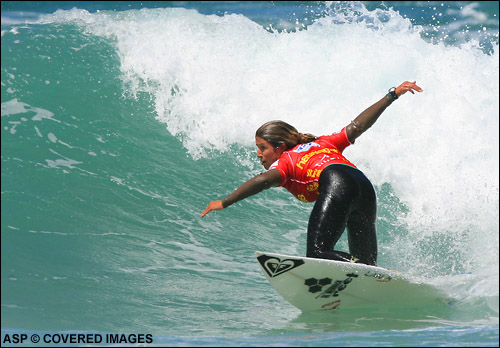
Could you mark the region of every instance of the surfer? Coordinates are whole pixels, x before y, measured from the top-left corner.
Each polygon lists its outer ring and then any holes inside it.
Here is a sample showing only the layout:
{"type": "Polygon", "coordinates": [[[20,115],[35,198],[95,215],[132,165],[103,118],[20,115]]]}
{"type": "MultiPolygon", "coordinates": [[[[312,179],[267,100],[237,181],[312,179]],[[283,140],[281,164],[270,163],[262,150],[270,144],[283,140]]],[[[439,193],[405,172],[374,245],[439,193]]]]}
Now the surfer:
{"type": "Polygon", "coordinates": [[[210,202],[201,215],[202,218],[212,211],[226,208],[234,203],[272,187],[283,186],[300,200],[306,202],[315,202],[308,224],[307,245],[307,257],[327,259],[376,265],[377,255],[376,220],[377,203],[374,188],[366,176],[341,154],[345,148],[354,143],[357,138],[372,126],[387,107],[408,91],[412,93],[424,91],[415,83],[406,81],[396,88],[392,87],[384,97],[361,113],[348,125],[339,132],[324,136],[317,137],[313,135],[300,133],[292,126],[282,121],[267,122],[256,131],[257,156],[267,171],[247,181],[224,199],[210,202]],[[349,253],[333,250],[346,227],[348,232],[349,253]]]}

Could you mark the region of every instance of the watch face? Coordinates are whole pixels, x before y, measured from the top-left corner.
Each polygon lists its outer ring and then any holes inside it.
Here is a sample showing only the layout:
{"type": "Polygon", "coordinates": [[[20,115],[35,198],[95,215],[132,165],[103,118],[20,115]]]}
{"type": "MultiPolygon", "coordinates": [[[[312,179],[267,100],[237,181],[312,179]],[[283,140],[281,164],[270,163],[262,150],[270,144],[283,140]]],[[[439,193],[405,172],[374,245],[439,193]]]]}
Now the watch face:
{"type": "Polygon", "coordinates": [[[389,89],[389,94],[395,99],[399,98],[398,97],[395,91],[397,89],[393,87],[389,89]]]}

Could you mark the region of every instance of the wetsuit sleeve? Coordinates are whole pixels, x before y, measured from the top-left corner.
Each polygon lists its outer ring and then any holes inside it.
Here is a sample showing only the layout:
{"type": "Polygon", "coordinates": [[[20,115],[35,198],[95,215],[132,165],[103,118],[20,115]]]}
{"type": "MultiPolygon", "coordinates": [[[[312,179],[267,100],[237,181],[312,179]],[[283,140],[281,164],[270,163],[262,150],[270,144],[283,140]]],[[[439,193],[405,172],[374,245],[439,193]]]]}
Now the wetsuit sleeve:
{"type": "Polygon", "coordinates": [[[351,143],[354,143],[356,139],[373,125],[384,111],[392,102],[386,95],[383,98],[369,107],[356,117],[346,128],[347,137],[348,137],[351,143]]]}
{"type": "Polygon", "coordinates": [[[256,194],[266,189],[276,186],[281,182],[281,175],[279,171],[275,169],[272,169],[268,171],[258,175],[251,179],[246,182],[237,189],[223,200],[222,203],[224,208],[248,197],[256,194]]]}

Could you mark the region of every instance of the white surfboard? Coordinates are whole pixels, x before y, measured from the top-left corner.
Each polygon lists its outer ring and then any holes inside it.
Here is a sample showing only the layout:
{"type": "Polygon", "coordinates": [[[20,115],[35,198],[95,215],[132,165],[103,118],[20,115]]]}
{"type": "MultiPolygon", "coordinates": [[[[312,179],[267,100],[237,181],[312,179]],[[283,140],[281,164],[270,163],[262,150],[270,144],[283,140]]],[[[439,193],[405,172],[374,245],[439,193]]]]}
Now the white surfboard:
{"type": "Polygon", "coordinates": [[[447,301],[444,293],[438,289],[428,284],[413,282],[408,279],[398,272],[378,267],[354,263],[259,252],[256,252],[257,259],[266,277],[273,287],[279,294],[293,305],[303,311],[336,310],[353,308],[372,307],[383,305],[411,307],[423,306],[438,301],[442,303],[447,301]]]}

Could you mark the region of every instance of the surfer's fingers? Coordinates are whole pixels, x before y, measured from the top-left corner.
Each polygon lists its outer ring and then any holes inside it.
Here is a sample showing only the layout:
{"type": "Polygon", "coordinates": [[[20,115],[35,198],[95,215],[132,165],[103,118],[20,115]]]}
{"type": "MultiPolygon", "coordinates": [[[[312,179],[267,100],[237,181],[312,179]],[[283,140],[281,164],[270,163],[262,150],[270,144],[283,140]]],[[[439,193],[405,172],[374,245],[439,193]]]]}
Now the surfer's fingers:
{"type": "Polygon", "coordinates": [[[211,207],[210,209],[210,203],[201,214],[201,216],[202,218],[207,215],[210,211],[212,211],[211,207]]]}
{"type": "Polygon", "coordinates": [[[220,210],[224,209],[223,204],[222,206],[222,201],[218,200],[220,201],[214,201],[210,202],[201,215],[202,218],[208,214],[210,212],[214,210],[220,210]]]}
{"type": "Polygon", "coordinates": [[[409,91],[413,94],[415,94],[414,91],[421,92],[424,90],[417,85],[416,86],[416,81],[411,82],[407,81],[406,81],[396,88],[396,93],[399,97],[409,91]]]}

